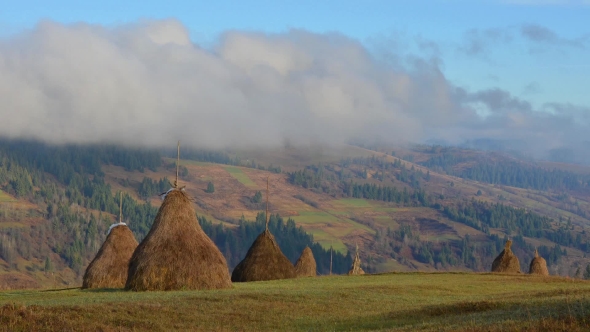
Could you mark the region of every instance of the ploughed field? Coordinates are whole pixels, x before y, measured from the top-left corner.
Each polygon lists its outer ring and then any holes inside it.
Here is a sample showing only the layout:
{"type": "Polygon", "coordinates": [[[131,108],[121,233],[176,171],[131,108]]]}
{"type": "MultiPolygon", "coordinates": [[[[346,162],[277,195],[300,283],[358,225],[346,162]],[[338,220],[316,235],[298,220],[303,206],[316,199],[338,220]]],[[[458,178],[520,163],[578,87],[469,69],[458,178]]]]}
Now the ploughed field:
{"type": "Polygon", "coordinates": [[[15,331],[56,330],[95,331],[147,331],[193,330],[212,331],[333,331],[368,330],[482,330],[571,331],[590,329],[590,282],[565,278],[518,275],[459,273],[391,273],[375,275],[351,276],[331,276],[233,284],[233,289],[206,291],[132,292],[115,289],[93,290],[68,289],[62,290],[0,291],[0,330],[15,331]]]}

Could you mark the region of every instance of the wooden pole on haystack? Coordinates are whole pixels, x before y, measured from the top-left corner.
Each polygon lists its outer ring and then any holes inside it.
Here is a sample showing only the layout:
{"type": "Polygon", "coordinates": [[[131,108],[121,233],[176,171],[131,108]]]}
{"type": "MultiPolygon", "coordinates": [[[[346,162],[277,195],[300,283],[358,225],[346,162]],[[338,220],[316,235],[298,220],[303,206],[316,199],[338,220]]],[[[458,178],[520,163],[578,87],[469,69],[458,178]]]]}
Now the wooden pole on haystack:
{"type": "Polygon", "coordinates": [[[174,184],[174,188],[177,188],[178,186],[179,168],[179,163],[180,145],[180,141],[178,141],[177,148],[177,154],[176,171],[176,176],[174,184]]]}
{"type": "Polygon", "coordinates": [[[120,191],[120,210],[119,219],[119,223],[122,223],[122,191],[120,191]]]}
{"type": "Polygon", "coordinates": [[[330,253],[330,275],[332,275],[332,259],[333,251],[333,247],[331,244],[330,253]]]}
{"type": "Polygon", "coordinates": [[[268,208],[269,196],[269,178],[267,175],[267,180],[266,197],[266,231],[268,231],[269,219],[269,212],[268,208]]]}

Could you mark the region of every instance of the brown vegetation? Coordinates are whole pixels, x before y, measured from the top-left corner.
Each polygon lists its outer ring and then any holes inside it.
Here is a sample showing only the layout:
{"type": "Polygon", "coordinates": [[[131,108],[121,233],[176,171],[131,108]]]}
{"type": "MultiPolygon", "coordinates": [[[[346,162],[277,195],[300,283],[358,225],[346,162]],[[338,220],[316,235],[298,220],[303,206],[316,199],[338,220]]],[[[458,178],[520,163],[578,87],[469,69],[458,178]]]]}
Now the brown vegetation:
{"type": "Polygon", "coordinates": [[[312,277],[317,275],[317,266],[312,250],[308,247],[306,247],[297,261],[295,265],[295,270],[298,277],[305,277],[312,276],[312,277]]]}
{"type": "Polygon", "coordinates": [[[39,283],[31,277],[17,272],[10,272],[8,273],[0,274],[0,290],[28,289],[36,288],[40,287],[39,283]]]}
{"type": "Polygon", "coordinates": [[[212,241],[203,231],[198,223],[192,203],[187,194],[183,190],[174,189],[168,193],[163,202],[148,234],[135,251],[131,259],[129,267],[129,273],[125,288],[136,291],[157,290],[208,289],[231,288],[231,283],[226,260],[212,241]]]}
{"type": "Polygon", "coordinates": [[[546,261],[543,257],[540,257],[537,250],[535,250],[535,255],[530,264],[529,273],[530,274],[535,274],[539,275],[548,276],[549,274],[546,261]]]}
{"type": "Polygon", "coordinates": [[[245,257],[235,268],[230,279],[234,282],[241,282],[260,281],[282,279],[295,278],[296,274],[294,266],[282,252],[279,247],[273,235],[267,229],[258,236],[248,251],[245,257]]]}
{"type": "Polygon", "coordinates": [[[82,288],[124,288],[128,273],[129,262],[138,244],[131,230],[125,225],[120,225],[112,228],[108,236],[95,257],[88,266],[84,275],[82,288]]]}
{"type": "Polygon", "coordinates": [[[351,268],[348,273],[348,275],[361,275],[365,274],[364,270],[361,267],[361,263],[358,249],[358,245],[357,245],[355,257],[351,268]]]}
{"type": "Polygon", "coordinates": [[[505,248],[493,262],[491,272],[515,273],[520,273],[520,264],[518,258],[512,253],[511,248],[512,241],[508,240],[505,245],[505,248]]]}

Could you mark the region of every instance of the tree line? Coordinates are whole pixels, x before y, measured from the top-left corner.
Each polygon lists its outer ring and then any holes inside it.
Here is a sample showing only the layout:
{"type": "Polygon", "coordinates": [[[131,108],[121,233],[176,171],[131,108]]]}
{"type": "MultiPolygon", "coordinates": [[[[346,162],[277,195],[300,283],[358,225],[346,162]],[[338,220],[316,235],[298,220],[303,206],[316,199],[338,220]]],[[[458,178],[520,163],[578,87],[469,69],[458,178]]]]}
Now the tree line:
{"type": "MultiPolygon", "coordinates": [[[[180,146],[180,154],[183,159],[229,165],[245,167],[269,171],[275,173],[281,173],[282,171],[281,166],[273,166],[272,164],[266,167],[264,165],[256,163],[254,160],[243,161],[240,157],[231,157],[227,152],[219,151],[180,146]]],[[[177,158],[177,149],[162,149],[162,155],[169,158],[177,158]]]]}
{"type": "Polygon", "coordinates": [[[420,164],[429,168],[445,172],[450,175],[492,184],[498,184],[528,189],[543,190],[584,190],[590,188],[590,177],[563,170],[555,169],[547,169],[536,166],[528,165],[521,162],[505,160],[493,160],[486,158],[470,158],[448,152],[437,156],[432,157],[420,164]],[[454,165],[469,162],[469,166],[459,169],[455,169],[454,165]]]}
{"type": "MultiPolygon", "coordinates": [[[[0,143],[0,188],[22,199],[31,200],[44,210],[40,213],[32,210],[12,220],[17,221],[26,218],[44,218],[45,222],[22,228],[5,228],[0,231],[0,256],[10,264],[14,263],[19,255],[27,259],[36,259],[44,263],[31,269],[61,269],[68,267],[81,274],[106,237],[106,231],[119,213],[119,197],[105,181],[101,166],[105,159],[118,164],[129,162],[126,167],[135,167],[139,171],[143,166],[134,165],[134,160],[156,167],[158,163],[149,161],[152,155],[140,150],[136,151],[123,148],[119,151],[106,148],[70,146],[58,147],[48,146],[34,142],[17,142],[12,145],[4,141],[0,143]],[[48,150],[40,153],[45,146],[48,150]]],[[[236,230],[212,225],[203,218],[198,218],[205,232],[213,238],[226,257],[231,268],[244,256],[260,229],[264,217],[259,215],[254,223],[241,219],[236,230]]],[[[326,272],[329,267],[329,254],[291,220],[284,221],[279,215],[273,215],[270,226],[288,258],[296,260],[304,246],[310,246],[316,256],[319,272],[326,272]]],[[[139,241],[146,236],[157,213],[157,208],[148,203],[138,202],[128,195],[123,194],[123,218],[139,241]]],[[[167,177],[156,181],[145,177],[138,190],[141,197],[149,197],[170,188],[167,177]]],[[[338,273],[346,270],[350,264],[350,256],[334,253],[334,272],[338,273]]]]}
{"type": "MultiPolygon", "coordinates": [[[[198,217],[199,222],[204,231],[215,243],[224,255],[231,270],[245,257],[249,248],[257,237],[265,230],[266,224],[265,212],[259,212],[256,217],[255,221],[248,221],[242,217],[236,229],[229,229],[220,224],[214,224],[202,216],[198,217]]],[[[274,235],[281,250],[291,262],[295,263],[306,246],[310,247],[316,260],[318,273],[328,275],[330,270],[330,249],[326,250],[319,244],[313,241],[313,236],[305,232],[301,227],[297,227],[294,220],[290,218],[286,221],[278,214],[271,214],[269,218],[269,230],[274,235]]],[[[332,254],[332,271],[336,274],[346,273],[352,264],[352,259],[349,252],[345,255],[335,250],[332,254]]]]}
{"type": "MultiPolygon", "coordinates": [[[[499,203],[488,203],[474,199],[455,202],[451,204],[438,201],[436,196],[428,195],[422,188],[416,188],[411,191],[405,187],[401,190],[394,186],[384,186],[366,183],[362,184],[352,181],[341,181],[334,174],[334,169],[329,166],[313,165],[301,170],[289,173],[288,179],[290,183],[311,189],[317,189],[343,197],[349,197],[390,202],[405,206],[421,206],[437,209],[450,220],[462,223],[489,234],[491,229],[501,229],[508,234],[538,238],[546,238],[559,245],[573,247],[590,253],[590,245],[585,234],[575,234],[572,230],[560,228],[552,229],[553,219],[533,212],[499,203]]],[[[355,163],[369,166],[380,165],[379,167],[399,168],[399,166],[384,166],[389,164],[381,158],[359,158],[345,160],[339,165],[344,166],[355,163]]]]}

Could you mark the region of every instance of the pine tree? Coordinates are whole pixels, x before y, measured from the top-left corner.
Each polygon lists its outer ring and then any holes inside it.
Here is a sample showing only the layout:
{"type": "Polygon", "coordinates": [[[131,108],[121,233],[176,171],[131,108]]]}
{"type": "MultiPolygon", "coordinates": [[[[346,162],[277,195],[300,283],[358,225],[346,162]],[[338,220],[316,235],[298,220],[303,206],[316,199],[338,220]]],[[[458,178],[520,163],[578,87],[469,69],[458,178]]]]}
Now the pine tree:
{"type": "Polygon", "coordinates": [[[590,280],[590,264],[588,264],[584,273],[584,276],[583,276],[585,280],[590,280]]]}
{"type": "Polygon", "coordinates": [[[253,197],[252,200],[253,203],[258,203],[262,202],[262,195],[260,191],[257,191],[253,197]]]}
{"type": "Polygon", "coordinates": [[[45,272],[49,272],[53,271],[53,266],[51,260],[49,256],[47,256],[45,262],[44,270],[45,272]]]}
{"type": "Polygon", "coordinates": [[[213,193],[215,190],[214,186],[212,182],[209,182],[207,186],[207,188],[205,192],[208,193],[213,193]]]}

